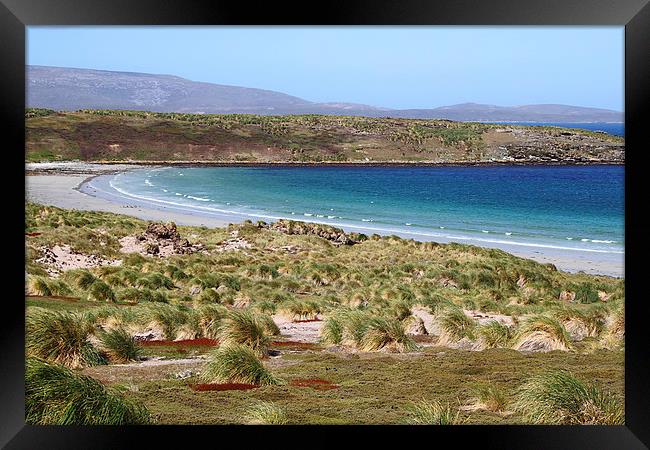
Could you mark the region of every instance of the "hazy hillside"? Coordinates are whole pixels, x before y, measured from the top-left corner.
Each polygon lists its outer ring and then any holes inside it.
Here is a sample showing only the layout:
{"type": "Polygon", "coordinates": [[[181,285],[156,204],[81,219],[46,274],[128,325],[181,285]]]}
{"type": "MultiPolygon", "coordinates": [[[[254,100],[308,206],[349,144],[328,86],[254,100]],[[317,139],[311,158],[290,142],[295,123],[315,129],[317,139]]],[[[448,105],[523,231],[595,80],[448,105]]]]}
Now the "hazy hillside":
{"type": "Polygon", "coordinates": [[[469,163],[486,162],[566,163],[623,162],[625,153],[623,138],[601,133],[551,127],[530,127],[430,120],[313,115],[272,116],[236,115],[179,114],[126,111],[89,110],[80,112],[61,112],[40,109],[27,111],[27,159],[31,161],[51,160],[172,161],[251,162],[311,162],[326,161],[349,162],[403,162],[469,163]]]}
{"type": "Polygon", "coordinates": [[[168,112],[225,114],[234,113],[263,115],[318,114],[356,116],[418,118],[426,119],[435,118],[465,121],[597,122],[623,122],[623,114],[616,111],[560,105],[530,105],[507,107],[469,103],[428,109],[398,110],[344,102],[317,103],[274,91],[191,81],[176,76],[39,66],[27,66],[27,107],[48,108],[61,111],[72,111],[82,109],[117,109],[168,112]]]}

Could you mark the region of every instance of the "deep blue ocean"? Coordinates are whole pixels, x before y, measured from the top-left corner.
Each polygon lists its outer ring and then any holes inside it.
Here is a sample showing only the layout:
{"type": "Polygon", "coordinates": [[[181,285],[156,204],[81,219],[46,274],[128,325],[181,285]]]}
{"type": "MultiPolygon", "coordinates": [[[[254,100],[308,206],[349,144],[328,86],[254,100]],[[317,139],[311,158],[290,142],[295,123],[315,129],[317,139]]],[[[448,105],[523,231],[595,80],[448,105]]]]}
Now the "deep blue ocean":
{"type": "Polygon", "coordinates": [[[110,185],[123,195],[206,214],[233,215],[258,220],[285,218],[326,223],[368,233],[391,234],[407,233],[416,239],[427,240],[442,238],[477,244],[492,242],[542,248],[571,249],[622,254],[624,247],[624,166],[536,166],[426,167],[323,166],[309,167],[265,166],[260,167],[177,167],[140,169],[121,173],[110,179],[110,185]]]}
{"type": "Polygon", "coordinates": [[[570,123],[562,122],[564,123],[556,122],[494,122],[497,123],[505,123],[515,125],[549,126],[553,126],[582,129],[593,131],[603,131],[609,134],[620,136],[624,136],[625,128],[623,123],[570,123]]]}

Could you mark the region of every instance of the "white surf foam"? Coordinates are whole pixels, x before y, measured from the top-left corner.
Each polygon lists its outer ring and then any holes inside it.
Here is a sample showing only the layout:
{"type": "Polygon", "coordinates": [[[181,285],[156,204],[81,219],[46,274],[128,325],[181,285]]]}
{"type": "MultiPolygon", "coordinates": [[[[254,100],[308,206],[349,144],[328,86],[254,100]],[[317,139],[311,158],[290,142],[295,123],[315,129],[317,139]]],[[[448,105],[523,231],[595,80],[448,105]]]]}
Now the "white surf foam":
{"type": "Polygon", "coordinates": [[[207,202],[212,201],[208,198],[203,198],[190,195],[188,195],[187,198],[190,198],[199,201],[207,202]]]}

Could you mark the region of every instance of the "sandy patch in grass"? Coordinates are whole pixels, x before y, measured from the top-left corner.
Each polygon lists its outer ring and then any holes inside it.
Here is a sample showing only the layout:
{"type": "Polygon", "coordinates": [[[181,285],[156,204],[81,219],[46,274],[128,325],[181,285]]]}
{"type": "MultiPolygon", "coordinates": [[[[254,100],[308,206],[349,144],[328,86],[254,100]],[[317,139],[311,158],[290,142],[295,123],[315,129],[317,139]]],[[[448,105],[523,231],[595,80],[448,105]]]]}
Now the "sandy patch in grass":
{"type": "Polygon", "coordinates": [[[285,316],[277,313],[276,315],[272,316],[274,321],[280,330],[282,336],[291,341],[310,343],[318,343],[323,325],[324,325],[324,321],[295,322],[285,316]]]}
{"type": "Polygon", "coordinates": [[[430,312],[428,308],[420,305],[417,305],[413,307],[412,306],[411,311],[412,315],[422,320],[425,328],[428,334],[432,336],[438,336],[442,334],[442,330],[437,323],[434,315],[430,312]]]}
{"type": "Polygon", "coordinates": [[[214,251],[216,252],[237,251],[243,249],[249,249],[253,247],[249,242],[242,238],[235,237],[235,238],[228,239],[217,246],[214,251]]]}
{"type": "Polygon", "coordinates": [[[35,261],[46,265],[46,270],[51,276],[56,277],[60,272],[75,269],[85,269],[103,266],[119,266],[123,262],[120,260],[108,260],[95,255],[88,255],[75,251],[68,245],[56,245],[52,248],[43,247],[40,249],[44,252],[44,256],[35,261]]]}
{"type": "Polygon", "coordinates": [[[488,313],[476,310],[468,310],[464,309],[463,312],[469,317],[477,321],[480,325],[484,325],[492,321],[496,321],[504,325],[509,327],[515,325],[514,321],[511,316],[493,313],[488,313]]]}

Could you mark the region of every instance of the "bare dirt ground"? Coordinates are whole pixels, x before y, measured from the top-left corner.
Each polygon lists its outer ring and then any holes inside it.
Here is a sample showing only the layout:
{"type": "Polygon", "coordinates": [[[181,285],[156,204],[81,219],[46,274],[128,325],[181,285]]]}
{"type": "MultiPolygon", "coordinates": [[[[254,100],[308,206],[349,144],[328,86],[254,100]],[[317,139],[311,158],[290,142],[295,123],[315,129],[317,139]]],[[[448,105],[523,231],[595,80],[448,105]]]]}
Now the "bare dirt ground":
{"type": "Polygon", "coordinates": [[[47,265],[47,272],[54,277],[58,276],[60,272],[75,269],[85,269],[103,266],[119,266],[123,262],[120,260],[107,260],[95,255],[88,255],[74,251],[69,245],[56,245],[50,249],[45,247],[41,249],[44,253],[44,256],[35,261],[47,265]]]}
{"type": "Polygon", "coordinates": [[[285,316],[277,314],[273,316],[273,320],[279,328],[282,336],[291,341],[310,343],[319,343],[320,333],[324,324],[323,320],[303,322],[294,322],[285,316]]]}

